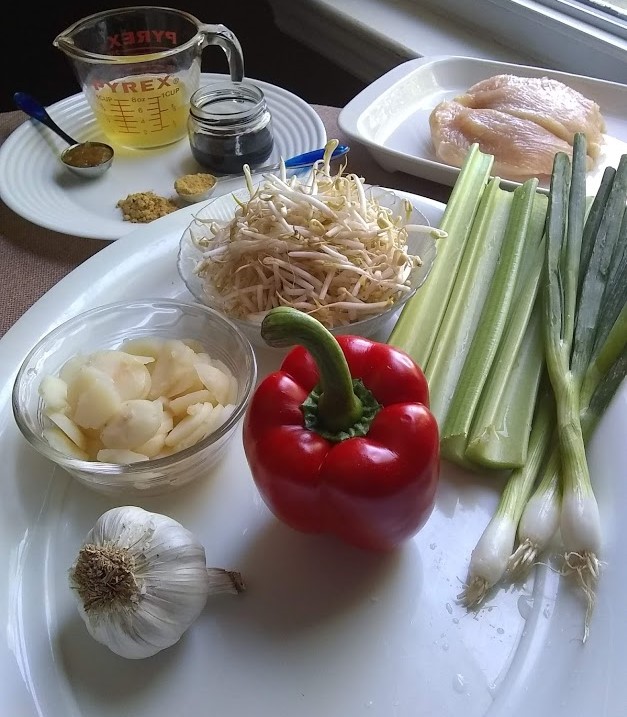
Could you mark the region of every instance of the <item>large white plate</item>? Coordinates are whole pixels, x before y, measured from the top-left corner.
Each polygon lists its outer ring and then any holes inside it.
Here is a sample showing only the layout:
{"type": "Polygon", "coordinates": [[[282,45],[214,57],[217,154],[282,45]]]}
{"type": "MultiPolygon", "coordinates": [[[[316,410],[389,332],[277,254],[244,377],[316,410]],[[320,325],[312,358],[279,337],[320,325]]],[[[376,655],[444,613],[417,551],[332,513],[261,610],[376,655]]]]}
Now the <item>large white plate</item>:
{"type": "MultiPolygon", "coordinates": [[[[0,197],[16,213],[34,223],[53,230],[77,236],[108,240],[115,240],[135,229],[138,225],[123,221],[121,210],[115,206],[117,201],[132,193],[152,191],[161,196],[176,198],[174,180],[184,174],[205,171],[193,158],[187,138],[167,147],[148,150],[131,150],[116,146],[116,154],[111,169],[98,179],[86,181],[68,172],[58,159],[58,153],[68,145],[45,126],[35,120],[29,120],[15,130],[0,148],[0,197]]],[[[259,80],[251,80],[263,90],[273,117],[275,144],[269,163],[322,147],[326,144],[326,132],[321,119],[309,104],[289,91],[259,80]]],[[[83,94],[79,93],[48,107],[49,114],[66,132],[79,141],[88,140],[106,141],[83,94]]],[[[201,84],[225,77],[220,73],[202,73],[201,84]]],[[[227,186],[227,191],[240,184],[232,182],[227,186]]],[[[217,188],[214,196],[220,196],[217,188]]]]}
{"type": "MultiPolygon", "coordinates": [[[[598,103],[606,120],[605,146],[595,168],[589,172],[587,186],[589,195],[597,191],[605,165],[617,166],[621,153],[627,153],[627,85],[547,69],[468,57],[450,56],[435,56],[408,61],[396,67],[373,82],[343,108],[338,119],[339,126],[350,138],[364,144],[378,163],[387,171],[401,171],[450,186],[455,183],[459,170],[438,160],[432,143],[429,125],[429,114],[438,103],[461,94],[474,84],[493,75],[506,73],[532,77],[549,76],[570,86],[598,103]]],[[[548,190],[548,179],[540,183],[540,189],[548,190]]],[[[517,186],[518,182],[504,181],[503,186],[517,186]]]]}
{"type": "MultiPolygon", "coordinates": [[[[70,274],[43,297],[0,339],[0,443],[2,450],[2,499],[0,503],[0,669],[3,675],[0,714],[15,717],[104,717],[169,715],[242,715],[260,717],[526,717],[531,714],[559,717],[623,717],[627,712],[625,684],[627,577],[623,566],[627,541],[622,513],[627,501],[626,464],[627,387],[620,392],[601,424],[590,449],[590,462],[606,530],[605,567],[588,643],[581,645],[584,607],[577,593],[548,568],[539,566],[535,582],[497,593],[478,614],[468,613],[456,603],[471,551],[495,507],[500,480],[472,475],[444,465],[436,509],[424,529],[398,553],[385,557],[364,554],[329,539],[300,535],[277,523],[257,495],[237,436],[224,463],[205,480],[165,497],[143,500],[143,506],[175,517],[200,537],[211,565],[240,569],[249,589],[243,596],[214,599],[178,644],[145,661],[125,661],[88,637],[67,585],[67,571],[89,527],[114,502],[79,485],[33,451],[19,435],[11,414],[10,391],[19,363],[36,340],[55,325],[82,310],[111,301],[139,297],[190,297],[177,274],[176,261],[179,239],[193,216],[191,207],[154,222],[109,245],[70,274]]],[[[415,198],[417,207],[436,225],[443,205],[415,198]]],[[[259,354],[261,376],[278,364],[277,354],[259,354]]]]}

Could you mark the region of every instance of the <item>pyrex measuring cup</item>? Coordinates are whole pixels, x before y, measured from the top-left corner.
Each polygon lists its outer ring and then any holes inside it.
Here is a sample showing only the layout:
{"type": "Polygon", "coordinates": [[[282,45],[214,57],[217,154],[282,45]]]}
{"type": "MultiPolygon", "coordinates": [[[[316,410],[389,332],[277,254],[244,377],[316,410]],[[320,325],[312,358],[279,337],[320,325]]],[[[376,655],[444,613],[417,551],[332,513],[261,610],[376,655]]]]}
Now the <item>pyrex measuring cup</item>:
{"type": "Polygon", "coordinates": [[[244,72],[241,46],[235,35],[223,25],[202,23],[195,17],[183,11],[162,7],[140,6],[108,10],[91,15],[71,25],[54,39],[53,45],[64,52],[70,60],[87,100],[103,131],[113,143],[134,148],[149,148],[169,144],[186,137],[190,96],[199,87],[202,50],[209,45],[219,45],[227,56],[231,79],[241,82],[244,72]]]}

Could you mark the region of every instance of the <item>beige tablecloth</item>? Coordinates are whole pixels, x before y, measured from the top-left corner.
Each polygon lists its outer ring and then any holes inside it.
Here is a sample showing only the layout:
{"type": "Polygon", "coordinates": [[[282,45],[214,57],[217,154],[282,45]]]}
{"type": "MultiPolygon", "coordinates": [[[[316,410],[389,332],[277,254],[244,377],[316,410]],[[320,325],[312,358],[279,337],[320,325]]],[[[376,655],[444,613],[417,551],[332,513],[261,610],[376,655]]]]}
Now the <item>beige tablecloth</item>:
{"type": "MultiPolygon", "coordinates": [[[[2,278],[0,282],[0,337],[22,316],[27,309],[61,279],[84,261],[107,246],[107,242],[62,234],[37,226],[17,215],[0,200],[0,242],[2,262],[2,278]]],[[[365,178],[367,182],[411,192],[446,203],[451,189],[446,187],[402,173],[389,173],[378,166],[365,148],[352,142],[339,130],[337,122],[339,109],[326,106],[313,106],[323,120],[328,138],[337,138],[340,142],[351,146],[347,165],[349,170],[365,178]]],[[[0,113],[0,144],[21,122],[29,121],[21,111],[0,113]]]]}

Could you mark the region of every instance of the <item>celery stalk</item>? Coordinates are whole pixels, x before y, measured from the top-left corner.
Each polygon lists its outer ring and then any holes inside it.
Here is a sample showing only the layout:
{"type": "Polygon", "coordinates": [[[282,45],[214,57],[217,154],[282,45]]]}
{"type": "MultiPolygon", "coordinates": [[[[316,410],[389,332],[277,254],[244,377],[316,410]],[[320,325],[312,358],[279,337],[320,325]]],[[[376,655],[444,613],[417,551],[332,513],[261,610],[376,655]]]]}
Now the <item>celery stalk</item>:
{"type": "Polygon", "coordinates": [[[478,144],[470,146],[439,225],[447,234],[446,238],[438,240],[437,256],[430,274],[423,287],[405,304],[387,342],[407,351],[421,367],[425,367],[430,355],[452,291],[453,285],[479,204],[489,178],[494,158],[490,155],[480,152],[478,144]]]}
{"type": "Polygon", "coordinates": [[[514,468],[522,466],[526,458],[536,395],[544,361],[541,327],[541,308],[538,293],[545,253],[543,237],[547,203],[546,195],[536,194],[528,231],[529,235],[530,257],[514,297],[512,309],[472,422],[465,457],[478,465],[494,469],[514,468]]]}
{"type": "Polygon", "coordinates": [[[503,249],[503,242],[514,194],[501,188],[499,178],[494,178],[489,183],[483,195],[463,256],[434,348],[424,370],[430,387],[430,407],[439,424],[443,424],[470,346],[482,316],[492,277],[503,249]]]}
{"type": "Polygon", "coordinates": [[[472,422],[510,313],[510,309],[519,271],[524,262],[529,240],[529,224],[532,216],[538,180],[530,179],[514,191],[512,205],[496,270],[491,278],[486,270],[483,280],[489,284],[489,291],[481,311],[481,320],[471,339],[470,347],[465,358],[441,431],[441,450],[443,457],[465,466],[469,462],[465,455],[472,422]]]}
{"type": "MultiPolygon", "coordinates": [[[[512,355],[514,359],[513,364],[504,361],[502,372],[498,354],[493,363],[493,368],[497,369],[493,385],[492,378],[488,379],[472,424],[464,457],[477,466],[497,470],[522,467],[526,461],[533,416],[533,408],[544,366],[541,307],[538,300],[534,306],[520,344],[512,355]],[[506,375],[500,376],[506,370],[506,375]]],[[[503,353],[507,353],[507,336],[502,341],[503,353]]]]}

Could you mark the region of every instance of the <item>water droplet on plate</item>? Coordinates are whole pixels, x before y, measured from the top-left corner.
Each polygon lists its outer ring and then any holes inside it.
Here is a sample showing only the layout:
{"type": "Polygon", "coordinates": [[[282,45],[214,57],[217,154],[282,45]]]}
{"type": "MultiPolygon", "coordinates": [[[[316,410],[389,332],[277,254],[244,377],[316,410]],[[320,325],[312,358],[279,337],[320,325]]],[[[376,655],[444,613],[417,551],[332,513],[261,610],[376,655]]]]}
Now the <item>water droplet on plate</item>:
{"type": "Polygon", "coordinates": [[[534,602],[532,595],[521,595],[518,599],[517,604],[518,610],[520,614],[523,619],[527,620],[531,614],[533,607],[534,602]]]}

